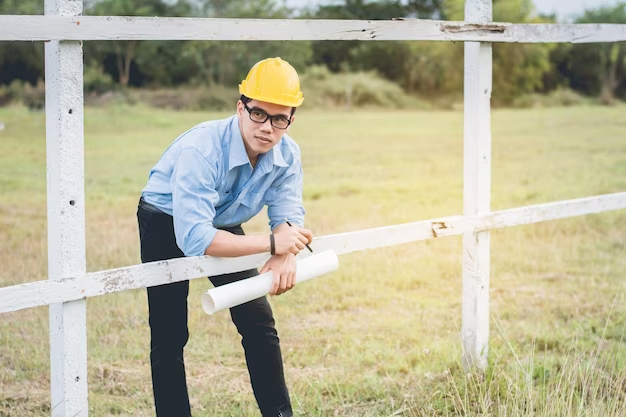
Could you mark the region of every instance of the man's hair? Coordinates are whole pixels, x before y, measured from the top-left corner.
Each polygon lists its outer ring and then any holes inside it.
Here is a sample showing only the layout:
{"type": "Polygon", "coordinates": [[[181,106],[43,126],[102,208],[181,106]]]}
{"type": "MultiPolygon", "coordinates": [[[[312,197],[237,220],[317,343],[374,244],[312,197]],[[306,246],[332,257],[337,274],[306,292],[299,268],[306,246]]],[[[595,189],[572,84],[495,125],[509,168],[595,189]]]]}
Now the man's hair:
{"type": "MultiPolygon", "coordinates": [[[[240,99],[244,104],[248,104],[252,99],[244,95],[242,95],[241,94],[240,99]]],[[[293,116],[294,115],[296,111],[296,107],[292,107],[291,112],[291,116],[293,116]]]]}

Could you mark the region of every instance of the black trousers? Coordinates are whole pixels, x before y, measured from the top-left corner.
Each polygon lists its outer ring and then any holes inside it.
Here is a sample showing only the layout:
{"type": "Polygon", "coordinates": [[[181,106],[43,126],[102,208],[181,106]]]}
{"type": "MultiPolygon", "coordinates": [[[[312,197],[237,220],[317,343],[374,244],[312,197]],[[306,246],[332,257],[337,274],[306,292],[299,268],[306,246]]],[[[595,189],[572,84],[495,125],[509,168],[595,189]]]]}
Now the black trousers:
{"type": "MultiPolygon", "coordinates": [[[[188,312],[187,301],[189,281],[175,283],[147,288],[150,327],[151,331],[151,350],[150,355],[154,400],[157,417],[187,417],[191,415],[186,380],[183,351],[188,339],[188,312]]],[[[293,416],[284,376],[280,346],[272,311],[266,296],[230,309],[231,318],[241,336],[252,387],[257,402],[263,416],[293,416]]],[[[172,217],[156,210],[140,201],[137,214],[138,218],[141,247],[141,261],[147,262],[185,257],[175,242],[172,217]]],[[[209,277],[214,286],[219,286],[257,275],[258,271],[255,269],[241,272],[209,277]]],[[[240,225],[226,230],[241,235],[245,234],[240,225]]]]}

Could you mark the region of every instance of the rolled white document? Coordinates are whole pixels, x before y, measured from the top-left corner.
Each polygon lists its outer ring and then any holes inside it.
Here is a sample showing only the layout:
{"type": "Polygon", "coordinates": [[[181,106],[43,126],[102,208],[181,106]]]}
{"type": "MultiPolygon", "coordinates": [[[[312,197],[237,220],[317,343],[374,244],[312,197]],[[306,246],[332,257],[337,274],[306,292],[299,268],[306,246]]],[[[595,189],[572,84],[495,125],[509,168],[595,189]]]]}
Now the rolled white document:
{"type": "MultiPolygon", "coordinates": [[[[271,270],[269,272],[250,278],[208,290],[202,297],[202,303],[204,311],[208,314],[213,314],[219,311],[245,303],[268,294],[270,292],[273,280],[273,276],[271,270]]],[[[296,283],[300,283],[305,281],[336,270],[338,267],[338,258],[336,254],[333,250],[328,250],[315,255],[311,255],[304,259],[297,262],[296,279],[296,283]]]]}

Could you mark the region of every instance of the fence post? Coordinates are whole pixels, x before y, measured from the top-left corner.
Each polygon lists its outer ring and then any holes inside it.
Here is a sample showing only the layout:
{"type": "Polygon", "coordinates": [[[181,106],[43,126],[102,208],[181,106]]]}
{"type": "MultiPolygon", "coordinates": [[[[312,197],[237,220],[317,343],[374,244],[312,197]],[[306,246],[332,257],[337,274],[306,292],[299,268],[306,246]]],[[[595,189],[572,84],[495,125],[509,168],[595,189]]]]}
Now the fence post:
{"type": "MultiPolygon", "coordinates": [[[[468,216],[490,212],[491,176],[491,115],[492,65],[492,44],[484,42],[466,42],[465,46],[464,137],[464,215],[468,216]]],[[[487,366],[489,327],[489,285],[490,263],[490,231],[476,233],[469,232],[463,235],[463,286],[462,321],[463,366],[467,370],[474,368],[485,370],[487,366]]],[[[487,23],[492,21],[492,0],[465,0],[465,20],[469,23],[487,23]]]]}
{"type": "MultiPolygon", "coordinates": [[[[48,271],[50,280],[58,280],[64,277],[80,276],[86,274],[85,241],[84,145],[83,112],[83,58],[81,41],[50,41],[45,43],[46,129],[47,163],[48,247],[48,271]]],[[[50,305],[51,414],[55,417],[88,417],[86,315],[86,300],[50,305]]],[[[71,16],[82,14],[83,0],[45,0],[45,14],[71,16]]]]}

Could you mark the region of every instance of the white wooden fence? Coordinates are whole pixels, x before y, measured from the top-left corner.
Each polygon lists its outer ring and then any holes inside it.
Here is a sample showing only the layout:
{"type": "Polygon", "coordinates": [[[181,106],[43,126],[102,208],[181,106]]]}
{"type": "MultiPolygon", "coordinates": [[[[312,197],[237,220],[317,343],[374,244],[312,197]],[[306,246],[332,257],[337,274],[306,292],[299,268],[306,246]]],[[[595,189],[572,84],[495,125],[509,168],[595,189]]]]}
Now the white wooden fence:
{"type": "Polygon", "coordinates": [[[490,208],[491,158],[490,102],[492,83],[492,42],[567,42],[578,43],[626,41],[626,25],[518,24],[492,23],[492,0],[466,0],[465,21],[459,22],[402,19],[390,21],[211,19],[122,17],[82,17],[82,0],[45,0],[45,16],[0,16],[0,41],[45,41],[46,110],[49,280],[0,288],[0,313],[50,304],[51,404],[52,416],[83,417],[88,415],[86,316],[85,298],[89,297],[247,269],[261,265],[268,255],[256,255],[234,259],[199,257],[157,262],[86,274],[85,262],[85,226],[82,40],[383,40],[465,41],[465,100],[464,215],[320,237],[311,244],[316,251],[333,249],[339,254],[446,236],[463,235],[463,297],[462,320],[463,360],[466,367],[486,368],[489,327],[489,300],[490,230],[494,229],[626,208],[626,192],[492,212],[490,208]]]}

